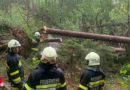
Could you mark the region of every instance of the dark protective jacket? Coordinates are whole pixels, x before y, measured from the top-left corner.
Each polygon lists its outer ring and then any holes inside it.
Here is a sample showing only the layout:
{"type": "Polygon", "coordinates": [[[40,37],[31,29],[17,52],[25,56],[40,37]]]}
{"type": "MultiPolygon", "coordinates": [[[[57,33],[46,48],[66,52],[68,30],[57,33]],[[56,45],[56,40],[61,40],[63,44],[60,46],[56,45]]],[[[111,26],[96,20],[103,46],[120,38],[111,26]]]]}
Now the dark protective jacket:
{"type": "Polygon", "coordinates": [[[38,67],[31,73],[26,83],[25,84],[24,90],[36,90],[34,89],[39,90],[66,90],[66,84],[63,72],[62,71],[59,67],[58,69],[55,64],[51,65],[53,64],[49,65],[51,64],[44,64],[40,62],[38,67]]]}
{"type": "Polygon", "coordinates": [[[16,87],[21,88],[23,87],[19,85],[23,85],[20,83],[23,83],[24,79],[24,73],[23,68],[20,58],[21,57],[17,54],[15,54],[10,52],[8,53],[6,58],[7,62],[6,67],[7,65],[7,72],[9,80],[10,83],[11,81],[11,85],[12,84],[16,87]]]}
{"type": "Polygon", "coordinates": [[[102,90],[102,89],[104,85],[105,74],[104,73],[99,67],[100,66],[91,66],[90,68],[90,65],[82,75],[80,79],[79,90],[102,90]]]}
{"type": "Polygon", "coordinates": [[[34,51],[38,51],[38,46],[40,42],[41,42],[43,41],[39,38],[35,36],[34,36],[32,40],[32,48],[30,48],[34,51]]]}

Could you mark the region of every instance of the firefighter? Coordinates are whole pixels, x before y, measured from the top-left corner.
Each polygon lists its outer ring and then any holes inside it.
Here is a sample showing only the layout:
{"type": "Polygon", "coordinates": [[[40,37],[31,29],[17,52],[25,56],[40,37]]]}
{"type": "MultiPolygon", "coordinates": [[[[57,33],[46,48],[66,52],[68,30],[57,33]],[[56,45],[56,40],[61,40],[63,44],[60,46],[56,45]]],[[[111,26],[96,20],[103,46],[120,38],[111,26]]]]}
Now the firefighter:
{"type": "Polygon", "coordinates": [[[41,61],[38,66],[30,75],[26,83],[25,84],[24,89],[22,90],[66,90],[66,84],[63,72],[61,69],[56,67],[56,60],[57,54],[54,48],[50,47],[46,47],[41,53],[42,57],[41,56],[41,61]]]}
{"type": "Polygon", "coordinates": [[[79,89],[77,90],[102,90],[102,89],[104,85],[105,74],[104,73],[100,68],[100,57],[97,53],[93,52],[91,52],[87,55],[86,55],[85,59],[87,62],[88,67],[87,68],[83,74],[82,75],[80,79],[79,89]]]}
{"type": "Polygon", "coordinates": [[[33,63],[37,63],[41,61],[40,60],[39,53],[38,54],[39,50],[38,48],[39,42],[40,44],[43,40],[43,37],[41,40],[41,36],[39,32],[35,32],[34,36],[32,40],[32,48],[31,48],[33,52],[33,58],[32,56],[33,63]]]}
{"type": "Polygon", "coordinates": [[[6,63],[7,68],[7,72],[9,80],[10,84],[11,82],[11,88],[10,86],[11,90],[19,90],[17,89],[21,90],[23,86],[24,78],[24,74],[23,67],[21,62],[20,57],[18,54],[19,50],[19,47],[22,45],[19,43],[20,42],[14,39],[13,39],[9,41],[8,44],[8,53],[6,58],[7,64],[6,63]]]}

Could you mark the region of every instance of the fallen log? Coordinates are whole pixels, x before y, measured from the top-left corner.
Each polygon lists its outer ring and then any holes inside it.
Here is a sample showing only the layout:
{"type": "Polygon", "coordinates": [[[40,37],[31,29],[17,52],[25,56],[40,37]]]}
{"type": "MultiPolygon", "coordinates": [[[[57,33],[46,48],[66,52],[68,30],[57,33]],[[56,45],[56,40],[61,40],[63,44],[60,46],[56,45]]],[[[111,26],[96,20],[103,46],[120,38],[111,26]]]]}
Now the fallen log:
{"type": "Polygon", "coordinates": [[[111,47],[114,51],[119,52],[125,52],[126,51],[125,48],[123,48],[111,47]]]}
{"type": "Polygon", "coordinates": [[[46,29],[44,28],[43,27],[41,28],[37,31],[44,32],[45,34],[45,30],[46,30],[46,34],[52,34],[66,36],[74,37],[83,38],[92,39],[106,41],[114,42],[121,43],[130,43],[130,38],[129,37],[117,36],[110,35],[100,34],[91,33],[85,32],[79,32],[68,30],[64,30],[58,29],[48,28],[46,29]]]}
{"type": "Polygon", "coordinates": [[[53,38],[51,39],[46,39],[45,38],[44,43],[47,42],[62,42],[62,38],[53,38]]]}
{"type": "Polygon", "coordinates": [[[6,44],[11,40],[0,40],[0,44],[6,44]]]}
{"type": "Polygon", "coordinates": [[[0,36],[8,36],[10,34],[0,34],[0,36]]]}

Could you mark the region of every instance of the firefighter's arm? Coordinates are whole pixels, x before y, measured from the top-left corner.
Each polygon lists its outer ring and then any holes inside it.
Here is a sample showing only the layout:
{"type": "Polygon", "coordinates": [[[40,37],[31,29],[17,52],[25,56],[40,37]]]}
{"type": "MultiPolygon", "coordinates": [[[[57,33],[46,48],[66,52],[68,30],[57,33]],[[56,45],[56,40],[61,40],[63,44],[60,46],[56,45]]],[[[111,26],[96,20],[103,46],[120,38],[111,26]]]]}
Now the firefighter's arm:
{"type": "Polygon", "coordinates": [[[13,62],[13,60],[9,60],[11,61],[7,63],[7,66],[10,72],[9,72],[11,80],[16,84],[20,83],[21,81],[21,80],[18,67],[22,66],[21,65],[21,61],[20,60],[17,64],[17,62],[13,62]]]}
{"type": "Polygon", "coordinates": [[[104,71],[103,73],[103,80],[102,78],[101,82],[102,80],[101,85],[102,90],[103,90],[105,84],[104,80],[105,82],[105,76],[106,78],[104,71]]]}
{"type": "Polygon", "coordinates": [[[66,84],[67,86],[65,79],[63,71],[60,69],[59,68],[60,72],[60,88],[57,90],[66,90],[66,84]]]}
{"type": "Polygon", "coordinates": [[[32,45],[31,50],[36,51],[38,51],[38,48],[36,48],[36,45],[38,45],[38,43],[40,40],[39,41],[34,38],[32,40],[32,45]]]}
{"type": "Polygon", "coordinates": [[[33,79],[32,74],[32,72],[29,76],[28,80],[27,81],[24,86],[23,90],[35,90],[36,85],[35,87],[33,79]]]}
{"type": "Polygon", "coordinates": [[[32,44],[38,44],[39,41],[37,39],[33,38],[32,39],[32,44]]]}
{"type": "Polygon", "coordinates": [[[87,85],[89,81],[89,78],[86,77],[85,73],[81,76],[79,86],[78,85],[78,90],[88,90],[88,86],[87,85]]]}
{"type": "Polygon", "coordinates": [[[105,74],[102,69],[100,69],[102,74],[102,80],[100,80],[101,85],[100,83],[100,85],[103,90],[105,83],[105,76],[106,78],[105,74]]]}

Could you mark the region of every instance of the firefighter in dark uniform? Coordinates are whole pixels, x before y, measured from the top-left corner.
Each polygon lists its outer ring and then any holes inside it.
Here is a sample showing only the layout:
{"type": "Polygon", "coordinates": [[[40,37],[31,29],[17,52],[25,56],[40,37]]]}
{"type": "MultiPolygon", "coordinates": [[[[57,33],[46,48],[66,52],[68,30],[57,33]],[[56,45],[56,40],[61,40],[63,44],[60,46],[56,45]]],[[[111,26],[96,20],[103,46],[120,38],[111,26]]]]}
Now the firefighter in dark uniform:
{"type": "Polygon", "coordinates": [[[40,36],[41,36],[39,32],[35,32],[35,34],[32,40],[32,49],[31,47],[33,55],[32,59],[34,64],[40,62],[39,53],[38,54],[39,50],[38,47],[39,43],[41,43],[43,41],[40,36]]]}
{"type": "Polygon", "coordinates": [[[47,47],[41,52],[42,58],[41,56],[41,61],[38,66],[30,75],[26,83],[25,82],[24,90],[66,90],[66,84],[63,72],[60,68],[57,68],[55,64],[56,64],[56,60],[57,54],[55,49],[51,47],[47,47]]]}
{"type": "Polygon", "coordinates": [[[6,63],[7,68],[7,72],[9,80],[10,84],[11,82],[11,88],[10,86],[11,90],[19,90],[17,89],[22,90],[24,79],[24,73],[22,64],[20,58],[18,54],[19,50],[19,48],[21,45],[17,40],[13,39],[9,41],[8,46],[8,53],[6,58],[7,60],[7,65],[6,63]]]}
{"type": "Polygon", "coordinates": [[[100,69],[100,57],[97,53],[93,52],[91,52],[84,58],[87,60],[87,64],[88,66],[84,73],[82,75],[80,79],[79,89],[77,90],[102,90],[102,89],[104,85],[105,76],[104,72],[100,69]]]}

